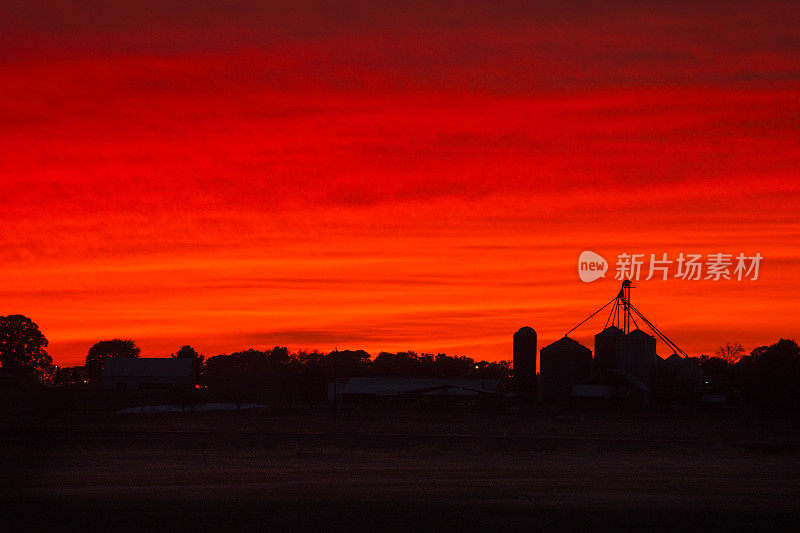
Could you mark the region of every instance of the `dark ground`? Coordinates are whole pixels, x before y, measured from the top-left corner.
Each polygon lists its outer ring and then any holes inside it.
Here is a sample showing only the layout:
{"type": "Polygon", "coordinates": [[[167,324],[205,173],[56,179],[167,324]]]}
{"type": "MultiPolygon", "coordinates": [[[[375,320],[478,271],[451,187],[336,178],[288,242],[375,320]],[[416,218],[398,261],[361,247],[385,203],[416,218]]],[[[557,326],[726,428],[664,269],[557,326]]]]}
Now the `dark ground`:
{"type": "Polygon", "coordinates": [[[119,416],[100,409],[72,411],[45,419],[8,421],[0,439],[0,467],[6,479],[0,490],[1,530],[313,530],[511,530],[600,528],[630,530],[795,530],[800,513],[800,425],[796,416],[775,413],[727,412],[707,413],[678,410],[564,413],[472,407],[343,405],[335,418],[330,407],[261,410],[244,412],[119,416]]]}

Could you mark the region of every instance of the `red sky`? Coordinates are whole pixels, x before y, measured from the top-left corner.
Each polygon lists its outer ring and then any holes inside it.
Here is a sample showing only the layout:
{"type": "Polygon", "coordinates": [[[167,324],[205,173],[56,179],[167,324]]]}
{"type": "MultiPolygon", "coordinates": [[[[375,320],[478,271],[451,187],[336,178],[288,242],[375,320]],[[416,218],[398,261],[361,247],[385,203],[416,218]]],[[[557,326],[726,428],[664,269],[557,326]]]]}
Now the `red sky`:
{"type": "MultiPolygon", "coordinates": [[[[800,299],[800,4],[792,2],[554,2],[551,8],[528,3],[415,2],[386,7],[385,2],[200,2],[4,2],[0,14],[0,314],[25,314],[40,324],[57,365],[80,364],[91,344],[105,338],[134,338],[145,356],[165,356],[188,342],[207,355],[258,347],[446,352],[490,360],[510,359],[511,334],[525,324],[538,330],[541,346],[555,340],[618,292],[613,276],[587,285],[577,277],[577,257],[585,249],[613,258],[619,253],[761,253],[764,258],[758,281],[640,281],[632,301],[691,354],[709,353],[725,342],[741,342],[748,348],[798,336],[797,303],[800,299]]],[[[584,343],[604,325],[601,319],[574,333],[584,343]]]]}

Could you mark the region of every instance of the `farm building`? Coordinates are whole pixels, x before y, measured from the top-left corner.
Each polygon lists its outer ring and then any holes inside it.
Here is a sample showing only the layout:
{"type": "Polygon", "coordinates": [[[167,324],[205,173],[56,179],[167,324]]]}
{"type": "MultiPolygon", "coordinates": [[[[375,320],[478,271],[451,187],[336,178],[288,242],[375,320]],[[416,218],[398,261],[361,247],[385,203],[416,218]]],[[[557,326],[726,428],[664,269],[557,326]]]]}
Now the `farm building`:
{"type": "Polygon", "coordinates": [[[500,380],[445,379],[425,378],[392,378],[370,377],[354,377],[349,379],[341,391],[341,395],[343,399],[390,397],[395,397],[412,395],[431,396],[447,396],[462,397],[496,395],[500,394],[499,387],[500,380]]]}

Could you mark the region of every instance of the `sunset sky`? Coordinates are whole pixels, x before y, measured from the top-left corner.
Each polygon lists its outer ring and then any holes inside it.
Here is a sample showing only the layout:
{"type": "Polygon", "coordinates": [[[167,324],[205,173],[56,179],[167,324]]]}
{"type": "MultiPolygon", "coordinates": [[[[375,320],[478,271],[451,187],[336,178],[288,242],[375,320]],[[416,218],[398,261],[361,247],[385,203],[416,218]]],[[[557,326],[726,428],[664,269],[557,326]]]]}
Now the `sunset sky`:
{"type": "MultiPolygon", "coordinates": [[[[134,338],[145,356],[166,356],[189,343],[207,356],[278,345],[298,349],[443,352],[490,360],[510,359],[512,333],[525,324],[537,329],[540,346],[553,342],[618,292],[613,274],[589,284],[577,278],[577,256],[588,249],[614,261],[618,253],[760,253],[763,257],[758,281],[640,280],[632,292],[633,303],[692,356],[712,352],[725,342],[740,342],[748,349],[798,335],[800,229],[800,2],[781,2],[526,2],[120,1],[11,1],[0,5],[0,315],[25,314],[41,327],[56,365],[81,364],[94,341],[113,338],[134,338]]],[[[605,315],[573,334],[586,345],[604,324],[605,315]]]]}

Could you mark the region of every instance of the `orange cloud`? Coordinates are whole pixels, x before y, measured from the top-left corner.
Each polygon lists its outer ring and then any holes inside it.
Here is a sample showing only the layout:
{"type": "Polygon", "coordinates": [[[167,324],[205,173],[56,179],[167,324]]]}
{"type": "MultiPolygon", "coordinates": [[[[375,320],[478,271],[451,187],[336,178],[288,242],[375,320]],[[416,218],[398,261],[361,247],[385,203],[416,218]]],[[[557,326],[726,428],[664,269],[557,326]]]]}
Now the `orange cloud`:
{"type": "MultiPolygon", "coordinates": [[[[695,5],[644,8],[627,2],[614,9],[554,7],[530,11],[465,3],[456,8],[418,4],[404,9],[354,1],[349,8],[239,2],[226,9],[202,1],[192,13],[178,13],[171,6],[122,3],[82,10],[68,3],[43,2],[43,9],[3,8],[12,28],[2,45],[0,130],[0,242],[4,308],[33,317],[48,336],[56,363],[78,363],[96,339],[135,337],[146,355],[164,355],[189,342],[208,354],[282,343],[294,348],[445,351],[490,359],[510,358],[510,334],[524,324],[537,328],[542,344],[555,340],[617,292],[615,281],[581,284],[576,275],[577,255],[586,248],[611,257],[622,252],[759,252],[766,258],[758,282],[642,282],[634,295],[643,310],[689,351],[702,354],[729,340],[752,346],[795,334],[800,194],[799,65],[789,4],[740,6],[719,12],[695,5]]],[[[575,334],[588,342],[596,325],[575,334]]]]}

